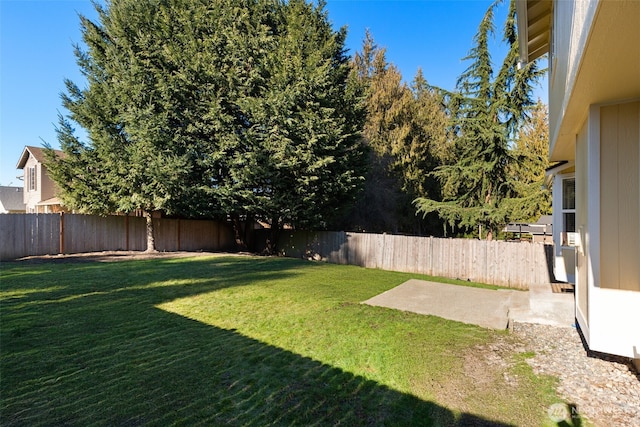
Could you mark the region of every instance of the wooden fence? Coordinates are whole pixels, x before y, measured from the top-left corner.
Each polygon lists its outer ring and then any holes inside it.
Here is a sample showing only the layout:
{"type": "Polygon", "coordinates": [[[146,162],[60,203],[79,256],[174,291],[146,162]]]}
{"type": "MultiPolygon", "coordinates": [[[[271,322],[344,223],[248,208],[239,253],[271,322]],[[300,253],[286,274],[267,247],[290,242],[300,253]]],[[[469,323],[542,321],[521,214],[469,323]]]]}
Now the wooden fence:
{"type": "MultiPolygon", "coordinates": [[[[68,214],[0,214],[0,260],[8,260],[28,256],[123,250],[141,251],[146,249],[146,223],[144,218],[121,216],[111,216],[103,217],[90,215],[68,214]]],[[[156,248],[160,251],[195,251],[199,250],[216,251],[235,249],[235,242],[232,231],[225,223],[209,220],[161,219],[153,219],[156,248]]]]}
{"type": "Polygon", "coordinates": [[[520,242],[486,241],[467,239],[448,239],[428,237],[339,232],[293,232],[284,230],[279,240],[277,249],[285,256],[323,260],[333,263],[355,265],[370,268],[416,273],[467,280],[528,290],[529,285],[551,283],[553,279],[552,267],[553,247],[539,243],[520,242]]]}
{"type": "MultiPolygon", "coordinates": [[[[284,256],[322,260],[334,263],[455,278],[528,290],[529,285],[550,283],[553,279],[552,267],[553,247],[541,243],[489,241],[343,232],[310,232],[285,230],[281,234],[277,247],[284,256]]],[[[71,214],[1,214],[0,219],[0,260],[9,260],[27,256],[119,250],[143,251],[146,247],[146,226],[144,218],[120,216],[105,217],[71,214]]],[[[224,223],[206,220],[163,219],[154,219],[156,248],[160,251],[213,251],[234,250],[235,244],[232,230],[224,223]]],[[[255,237],[256,242],[263,241],[269,230],[264,230],[255,237]]]]}

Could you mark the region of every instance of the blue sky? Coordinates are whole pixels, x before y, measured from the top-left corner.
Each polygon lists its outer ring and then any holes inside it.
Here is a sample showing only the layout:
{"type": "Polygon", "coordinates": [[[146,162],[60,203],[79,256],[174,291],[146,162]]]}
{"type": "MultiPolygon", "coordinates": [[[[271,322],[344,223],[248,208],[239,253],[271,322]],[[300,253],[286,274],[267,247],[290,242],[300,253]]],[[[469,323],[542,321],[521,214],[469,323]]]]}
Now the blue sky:
{"type": "MultiPolygon", "coordinates": [[[[96,14],[89,0],[0,0],[0,185],[23,185],[16,177],[22,172],[14,168],[25,145],[41,146],[43,140],[58,148],[55,131],[58,112],[64,113],[59,96],[64,89],[64,79],[68,78],[82,86],[83,80],[73,57],[73,44],[81,42],[78,13],[95,20],[96,14]]],[[[461,60],[472,46],[472,38],[484,13],[493,0],[399,0],[395,1],[375,0],[328,0],[327,7],[330,19],[335,27],[348,26],[347,46],[352,54],[359,50],[368,27],[378,45],[386,48],[388,60],[398,66],[406,80],[410,82],[420,66],[430,84],[453,90],[457,76],[468,66],[461,60]]],[[[501,63],[505,50],[500,44],[499,31],[508,10],[506,1],[497,16],[498,32],[492,53],[495,63],[501,63]]],[[[546,87],[538,90],[537,94],[546,102],[546,87]]]]}

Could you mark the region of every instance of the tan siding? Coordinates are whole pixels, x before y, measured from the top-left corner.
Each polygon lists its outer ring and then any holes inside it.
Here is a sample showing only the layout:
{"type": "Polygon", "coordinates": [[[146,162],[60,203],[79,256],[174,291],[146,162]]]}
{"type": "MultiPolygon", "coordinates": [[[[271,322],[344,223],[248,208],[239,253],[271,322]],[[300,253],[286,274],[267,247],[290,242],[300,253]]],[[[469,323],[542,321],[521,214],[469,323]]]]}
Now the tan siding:
{"type": "Polygon", "coordinates": [[[624,196],[619,199],[619,237],[620,267],[619,272],[621,289],[640,291],[640,205],[639,190],[640,186],[639,161],[640,152],[639,148],[640,142],[640,135],[638,131],[638,125],[640,121],[640,103],[628,103],[620,106],[619,114],[619,146],[618,155],[619,161],[618,174],[619,194],[624,196]]]}
{"type": "Polygon", "coordinates": [[[42,201],[52,198],[56,196],[56,188],[55,184],[48,174],[46,166],[40,164],[39,179],[39,184],[41,188],[40,195],[42,201]]]}
{"type": "Polygon", "coordinates": [[[602,107],[601,112],[601,287],[606,288],[632,290],[640,291],[640,135],[640,103],[636,102],[602,107]]]}
{"type": "Polygon", "coordinates": [[[619,224],[618,147],[618,127],[617,123],[618,113],[618,106],[601,107],[600,115],[601,125],[600,130],[601,152],[600,162],[601,172],[601,206],[600,210],[601,220],[601,248],[600,285],[605,288],[619,288],[619,265],[617,261],[620,257],[618,244],[619,224]]]}

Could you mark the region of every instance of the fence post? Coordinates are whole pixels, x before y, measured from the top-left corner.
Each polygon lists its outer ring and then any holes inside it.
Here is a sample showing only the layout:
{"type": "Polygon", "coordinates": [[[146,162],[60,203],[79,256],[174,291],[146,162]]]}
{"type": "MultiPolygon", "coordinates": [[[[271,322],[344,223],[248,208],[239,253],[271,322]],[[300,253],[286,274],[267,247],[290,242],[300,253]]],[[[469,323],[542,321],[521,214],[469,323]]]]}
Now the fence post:
{"type": "Polygon", "coordinates": [[[64,237],[64,212],[60,212],[59,234],[59,252],[60,254],[64,254],[64,248],[65,244],[64,237]]]}
{"type": "Polygon", "coordinates": [[[129,251],[129,214],[128,212],[125,216],[125,247],[126,251],[129,251]]]}
{"type": "Polygon", "coordinates": [[[180,225],[181,223],[179,217],[177,220],[177,250],[180,251],[181,251],[181,229],[180,225]]]}

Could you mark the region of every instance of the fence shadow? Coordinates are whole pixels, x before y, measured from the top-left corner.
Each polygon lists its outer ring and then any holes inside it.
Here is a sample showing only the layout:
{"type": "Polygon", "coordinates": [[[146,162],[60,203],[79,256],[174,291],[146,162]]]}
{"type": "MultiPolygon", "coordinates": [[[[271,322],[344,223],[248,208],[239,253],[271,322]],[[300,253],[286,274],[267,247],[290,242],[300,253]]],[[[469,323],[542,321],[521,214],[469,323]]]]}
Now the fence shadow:
{"type": "Polygon", "coordinates": [[[547,270],[550,283],[561,283],[555,276],[554,267],[554,260],[555,256],[554,251],[554,245],[548,245],[543,245],[544,249],[544,253],[545,257],[547,270]]]}
{"type": "Polygon", "coordinates": [[[280,271],[282,264],[267,270],[254,259],[243,260],[209,259],[192,261],[178,274],[169,261],[145,261],[104,264],[66,264],[48,267],[28,280],[29,271],[22,270],[3,278],[2,326],[1,403],[0,419],[5,426],[32,425],[170,425],[451,425],[500,426],[504,424],[466,413],[457,415],[447,408],[394,390],[365,378],[247,337],[236,332],[204,324],[157,308],[163,302],[231,286],[240,286],[254,279],[276,278],[296,273],[280,271]],[[126,283],[114,283],[108,279],[121,269],[128,269],[126,283]],[[46,271],[54,268],[64,270],[64,281],[58,281],[46,271]],[[241,277],[230,274],[242,270],[241,277]],[[162,278],[164,285],[154,285],[162,278]]]}

